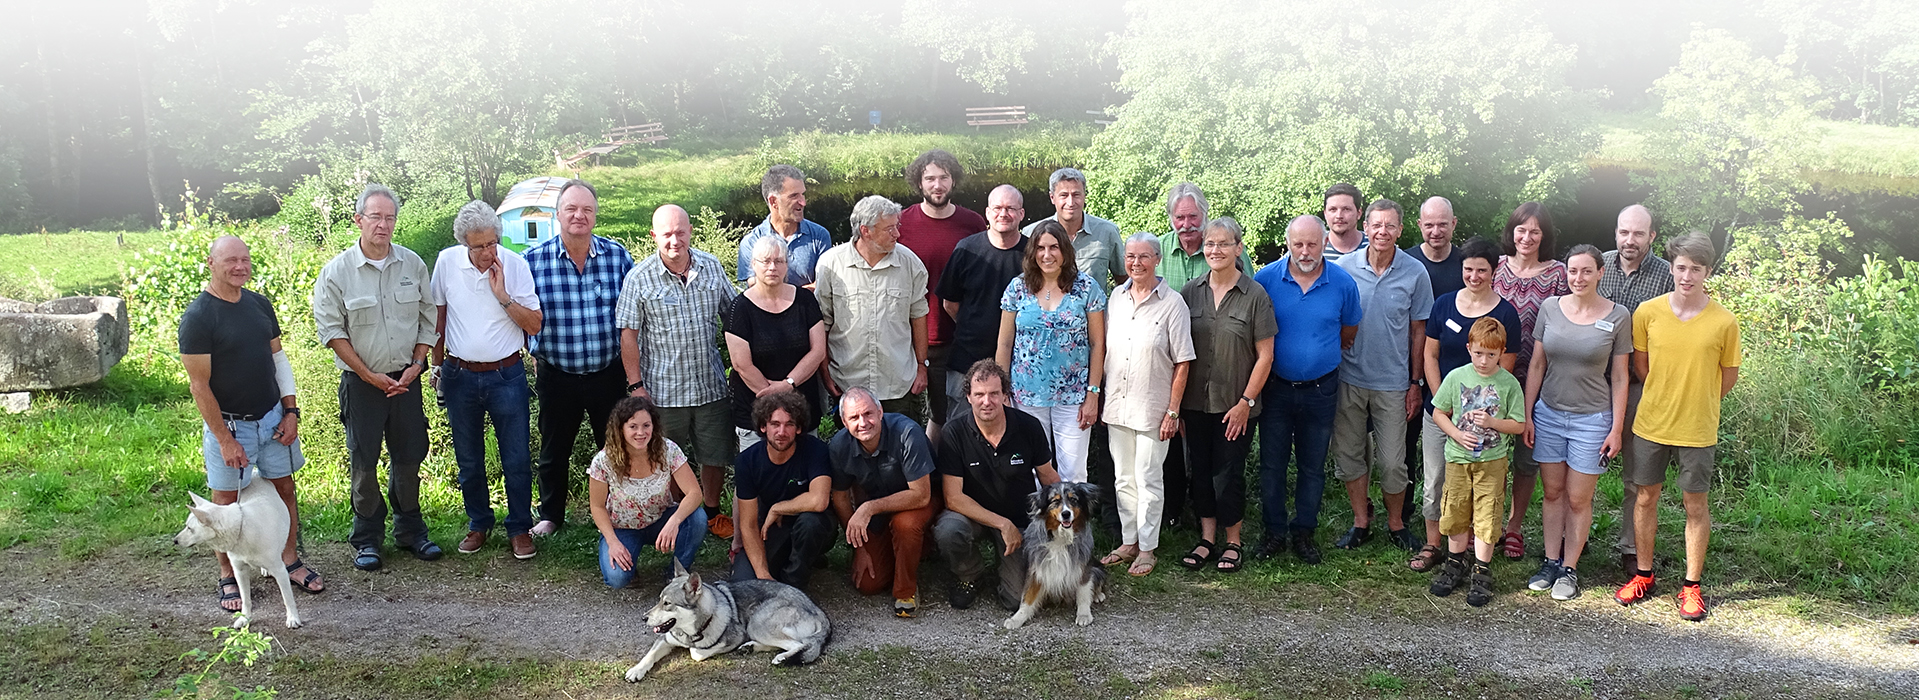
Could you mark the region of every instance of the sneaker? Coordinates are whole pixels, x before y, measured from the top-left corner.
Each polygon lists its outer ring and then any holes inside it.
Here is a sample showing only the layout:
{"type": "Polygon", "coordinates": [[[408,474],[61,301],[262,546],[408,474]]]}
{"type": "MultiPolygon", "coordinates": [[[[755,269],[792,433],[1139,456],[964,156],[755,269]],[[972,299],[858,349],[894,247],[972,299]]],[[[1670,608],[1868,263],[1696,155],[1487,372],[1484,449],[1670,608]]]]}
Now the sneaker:
{"type": "Polygon", "coordinates": [[[1435,596],[1444,597],[1448,596],[1456,590],[1463,581],[1466,575],[1466,567],[1464,554],[1454,554],[1449,556],[1440,568],[1440,573],[1436,575],[1429,588],[1429,593],[1435,596]]]}
{"type": "Polygon", "coordinates": [[[1581,591],[1577,572],[1572,568],[1564,568],[1560,575],[1551,588],[1551,597],[1557,601],[1565,601],[1573,599],[1579,596],[1581,591]]]}
{"type": "Polygon", "coordinates": [[[1491,602],[1493,596],[1492,589],[1492,577],[1490,573],[1489,562],[1476,562],[1471,576],[1471,587],[1466,600],[1471,607],[1482,607],[1491,602]]]}
{"type": "Polygon", "coordinates": [[[976,601],[977,595],[976,585],[971,582],[955,582],[949,585],[948,594],[949,604],[952,608],[960,610],[968,609],[976,601]]]}
{"type": "Polygon", "coordinates": [[[1655,577],[1636,574],[1613,594],[1613,598],[1622,606],[1628,606],[1642,601],[1648,598],[1655,590],[1655,577]]]}
{"type": "Polygon", "coordinates": [[[1272,558],[1287,550],[1288,544],[1286,540],[1277,537],[1267,536],[1262,538],[1252,552],[1252,558],[1262,560],[1272,558]]]}
{"type": "Polygon", "coordinates": [[[1704,621],[1707,611],[1700,585],[1682,585],[1676,597],[1678,608],[1682,619],[1695,622],[1704,621]]]}
{"type": "Polygon", "coordinates": [[[1541,592],[1550,590],[1563,571],[1563,567],[1557,562],[1551,559],[1542,558],[1540,566],[1536,573],[1531,576],[1528,582],[1528,590],[1541,592]]]}
{"type": "Polygon", "coordinates": [[[513,555],[517,559],[524,560],[533,558],[537,554],[531,534],[522,534],[509,538],[513,555]]]}
{"type": "Polygon", "coordinates": [[[478,552],[484,545],[487,539],[487,533],[478,531],[470,531],[460,542],[456,550],[463,554],[470,554],[478,552]]]}
{"type": "Polygon", "coordinates": [[[721,540],[729,540],[734,536],[735,528],[733,520],[725,514],[719,514],[708,519],[708,532],[721,540]]]}
{"type": "Polygon", "coordinates": [[[893,608],[894,615],[898,618],[909,619],[916,617],[917,607],[917,602],[916,597],[905,599],[896,599],[893,608]]]}
{"type": "Polygon", "coordinates": [[[1322,559],[1322,554],[1315,542],[1312,533],[1302,531],[1294,534],[1291,540],[1291,548],[1294,554],[1306,563],[1315,565],[1320,563],[1322,559]]]}

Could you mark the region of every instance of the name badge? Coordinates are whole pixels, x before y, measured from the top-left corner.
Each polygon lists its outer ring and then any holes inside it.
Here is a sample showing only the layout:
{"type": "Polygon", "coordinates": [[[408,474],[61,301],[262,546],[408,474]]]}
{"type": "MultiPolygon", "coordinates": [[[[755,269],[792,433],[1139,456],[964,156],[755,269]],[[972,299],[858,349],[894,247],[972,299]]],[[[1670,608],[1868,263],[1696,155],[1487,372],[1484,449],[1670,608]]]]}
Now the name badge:
{"type": "Polygon", "coordinates": [[[1463,330],[1456,320],[1448,318],[1445,322],[1446,327],[1450,330],[1455,333],[1463,332],[1463,330]]]}
{"type": "Polygon", "coordinates": [[[1616,327],[1614,323],[1603,319],[1596,322],[1595,326],[1599,331],[1606,332],[1613,332],[1616,327]]]}

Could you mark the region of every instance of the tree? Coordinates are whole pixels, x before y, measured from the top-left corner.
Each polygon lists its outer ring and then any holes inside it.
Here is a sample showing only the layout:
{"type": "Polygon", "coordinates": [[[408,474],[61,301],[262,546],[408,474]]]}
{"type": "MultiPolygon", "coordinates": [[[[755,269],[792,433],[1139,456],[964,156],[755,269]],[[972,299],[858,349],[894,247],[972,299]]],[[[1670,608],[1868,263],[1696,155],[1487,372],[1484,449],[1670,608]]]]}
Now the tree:
{"type": "Polygon", "coordinates": [[[1321,192],[1334,182],[1353,182],[1368,196],[1394,197],[1410,209],[1428,194],[1451,197],[1466,231],[1491,229],[1521,200],[1566,202],[1585,169],[1580,157],[1598,143],[1594,130],[1583,119],[1588,98],[1563,84],[1574,49],[1555,42],[1525,5],[1509,2],[1436,5],[1406,2],[1320,3],[1211,1],[1173,5],[1141,2],[1129,5],[1129,29],[1117,42],[1122,89],[1132,99],[1118,108],[1118,122],[1095,138],[1089,158],[1092,198],[1130,230],[1165,230],[1164,193],[1175,181],[1193,180],[1208,193],[1215,214],[1232,214],[1248,229],[1250,244],[1280,241],[1288,217],[1322,210],[1321,192]]]}
{"type": "Polygon", "coordinates": [[[1647,142],[1657,161],[1652,175],[1634,175],[1635,182],[1652,187],[1652,207],[1668,220],[1668,228],[1699,228],[1726,236],[1721,250],[1730,249],[1733,229],[1768,217],[1799,212],[1795,197],[1808,187],[1799,173],[1799,156],[1816,135],[1814,124],[1816,84],[1799,76],[1784,62],[1754,55],[1748,44],[1721,30],[1701,30],[1684,46],[1679,65],[1655,83],[1652,92],[1662,100],[1658,126],[1647,142]]]}

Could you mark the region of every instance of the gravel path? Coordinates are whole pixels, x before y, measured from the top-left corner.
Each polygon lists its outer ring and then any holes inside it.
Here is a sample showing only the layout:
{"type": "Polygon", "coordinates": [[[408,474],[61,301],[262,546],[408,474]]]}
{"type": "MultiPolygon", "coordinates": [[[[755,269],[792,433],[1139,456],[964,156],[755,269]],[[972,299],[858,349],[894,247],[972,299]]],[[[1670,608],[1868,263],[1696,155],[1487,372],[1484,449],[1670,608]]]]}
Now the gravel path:
{"type": "MultiPolygon", "coordinates": [[[[1005,615],[987,602],[963,612],[945,606],[940,577],[922,582],[931,597],[917,620],[894,620],[887,597],[861,598],[830,568],[810,588],[837,626],[828,657],[893,646],[963,661],[1083,644],[1091,654],[1127,660],[1127,676],[1190,663],[1203,650],[1228,658],[1263,656],[1349,674],[1376,666],[1427,672],[1448,667],[1466,675],[1488,673],[1522,681],[1589,679],[1598,697],[1633,696],[1609,681],[1679,675],[1753,696],[1882,694],[1919,699],[1919,618],[1870,619],[1843,612],[1837,622],[1806,622],[1766,599],[1722,601],[1706,624],[1680,622],[1670,605],[1655,603],[1621,610],[1600,585],[1569,605],[1522,593],[1504,593],[1484,610],[1468,609],[1459,596],[1437,600],[1420,591],[1370,591],[1366,597],[1345,588],[1298,585],[1271,592],[1222,591],[1201,583],[1173,582],[1171,593],[1119,594],[1096,610],[1092,627],[1076,628],[1062,609],[1050,609],[1017,633],[998,628],[1005,615]]],[[[367,574],[351,570],[344,560],[308,557],[330,575],[328,593],[298,598],[307,627],[286,631],[277,592],[256,584],[256,623],[294,655],[389,659],[460,648],[479,658],[560,658],[630,663],[651,640],[635,620],[651,599],[640,590],[610,591],[584,578],[556,583],[513,561],[431,563],[389,560],[389,571],[367,574]]],[[[74,565],[17,549],[0,553],[0,613],[17,623],[83,624],[107,617],[154,619],[195,632],[218,623],[203,561],[178,554],[143,563],[153,573],[131,587],[97,573],[130,570],[123,554],[74,565]]]]}

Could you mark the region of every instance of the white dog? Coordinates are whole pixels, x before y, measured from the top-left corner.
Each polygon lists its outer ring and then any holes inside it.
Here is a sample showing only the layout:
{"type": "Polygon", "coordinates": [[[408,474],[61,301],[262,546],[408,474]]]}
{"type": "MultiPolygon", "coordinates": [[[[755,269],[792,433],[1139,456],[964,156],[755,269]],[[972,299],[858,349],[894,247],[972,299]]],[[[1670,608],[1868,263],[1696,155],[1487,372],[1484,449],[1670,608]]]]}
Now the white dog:
{"type": "Polygon", "coordinates": [[[263,572],[277,581],[286,609],[286,627],[297,628],[304,624],[297,611],[289,576],[280,558],[286,546],[291,524],[289,512],[275,488],[265,478],[256,478],[240,491],[236,504],[218,505],[190,492],[192,504],[184,529],[173,538],[176,545],[188,548],[204,543],[228,555],[240,593],[242,606],[234,628],[247,627],[252,614],[250,585],[256,572],[263,572]]]}

